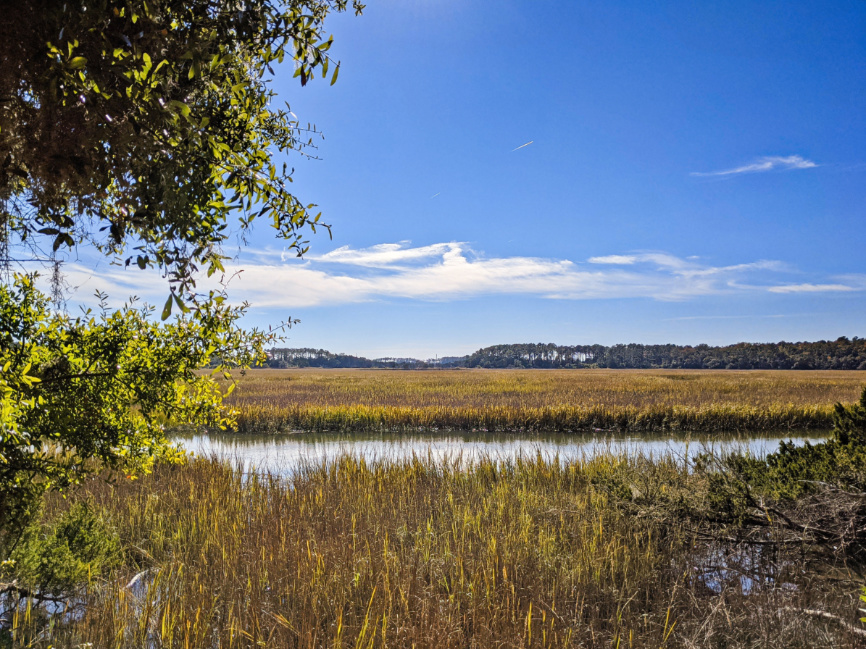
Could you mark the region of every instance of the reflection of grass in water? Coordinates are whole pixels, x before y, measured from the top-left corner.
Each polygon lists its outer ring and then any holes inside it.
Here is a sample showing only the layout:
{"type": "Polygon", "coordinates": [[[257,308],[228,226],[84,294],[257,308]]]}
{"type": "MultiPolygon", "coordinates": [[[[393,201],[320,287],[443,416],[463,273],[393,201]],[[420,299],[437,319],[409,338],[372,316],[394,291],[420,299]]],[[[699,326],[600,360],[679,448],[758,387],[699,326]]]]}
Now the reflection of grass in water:
{"type": "Polygon", "coordinates": [[[354,445],[370,442],[424,448],[429,445],[452,446],[458,450],[467,444],[482,444],[495,450],[498,445],[521,445],[532,450],[540,445],[553,450],[587,444],[603,446],[632,445],[639,447],[652,442],[672,443],[677,445],[688,444],[695,446],[724,444],[736,448],[739,443],[746,446],[751,442],[797,439],[821,440],[829,434],[829,430],[813,430],[803,435],[792,435],[790,430],[764,430],[757,436],[745,432],[723,431],[716,433],[704,433],[697,431],[646,432],[636,436],[627,433],[589,432],[570,434],[541,431],[525,436],[513,433],[493,433],[473,431],[420,431],[416,433],[405,433],[369,430],[350,433],[335,431],[313,432],[296,431],[288,433],[250,433],[240,436],[232,432],[208,433],[204,435],[192,431],[184,432],[172,431],[172,440],[187,444],[201,441],[242,448],[259,445],[278,446],[282,444],[300,445],[341,444],[354,445]]]}
{"type": "Polygon", "coordinates": [[[563,464],[537,456],[502,462],[483,460],[466,467],[457,460],[434,462],[422,458],[374,463],[351,457],[305,467],[286,480],[242,473],[218,462],[197,461],[186,467],[162,467],[145,479],[112,486],[100,481],[86,486],[90,498],[108,512],[127,548],[125,568],[86,592],[87,612],[57,644],[90,641],[94,646],[287,647],[574,647],[753,646],[804,647],[820,628],[829,644],[842,640],[795,612],[820,597],[828,610],[841,613],[849,603],[837,588],[826,592],[797,571],[762,580],[763,559],[737,567],[754,573],[747,595],[732,565],[719,570],[717,546],[692,530],[676,512],[679,506],[699,507],[706,492],[705,477],[689,472],[673,459],[607,455],[563,464]],[[124,587],[143,568],[152,568],[145,588],[124,587]],[[802,587],[780,591],[774,583],[797,583],[802,587]]]}
{"type": "MultiPolygon", "coordinates": [[[[293,473],[298,465],[312,458],[319,460],[350,454],[372,461],[382,458],[401,460],[411,456],[460,457],[467,462],[479,458],[502,459],[541,454],[548,459],[558,456],[563,462],[600,454],[637,453],[647,455],[672,455],[681,461],[705,452],[719,453],[740,452],[760,457],[776,448],[779,440],[792,440],[791,431],[769,431],[758,434],[736,434],[648,433],[637,436],[629,434],[556,434],[542,433],[531,435],[514,434],[434,432],[422,433],[395,433],[362,431],[358,433],[316,433],[272,434],[252,433],[241,435],[233,433],[179,436],[173,438],[188,450],[202,457],[214,456],[228,462],[241,462],[248,470],[264,468],[282,475],[293,473]]],[[[795,443],[809,440],[816,443],[822,441],[827,431],[811,431],[808,437],[793,437],[795,443]]]]}
{"type": "Polygon", "coordinates": [[[653,431],[718,431],[829,428],[833,403],[854,401],[866,376],[866,372],[722,371],[633,371],[597,370],[531,371],[366,371],[256,370],[244,377],[229,401],[239,411],[239,432],[311,431],[418,430],[548,431],[569,432],[594,430],[653,431]]]}

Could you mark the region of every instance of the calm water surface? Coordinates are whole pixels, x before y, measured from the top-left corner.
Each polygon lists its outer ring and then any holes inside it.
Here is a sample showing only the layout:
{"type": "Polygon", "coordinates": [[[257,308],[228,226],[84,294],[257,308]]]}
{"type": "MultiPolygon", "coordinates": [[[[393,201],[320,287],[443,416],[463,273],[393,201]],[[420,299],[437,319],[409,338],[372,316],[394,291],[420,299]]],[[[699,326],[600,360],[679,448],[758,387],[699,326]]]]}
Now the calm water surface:
{"type": "Polygon", "coordinates": [[[632,436],[624,434],[573,435],[557,434],[531,436],[466,433],[394,434],[338,434],[304,433],[281,435],[243,435],[231,434],[180,436],[175,438],[188,450],[200,456],[213,456],[241,463],[246,470],[268,471],[288,475],[303,464],[327,462],[347,453],[370,461],[397,460],[418,456],[438,460],[461,458],[470,462],[478,458],[511,459],[541,454],[546,457],[558,457],[563,461],[596,455],[601,452],[634,453],[656,456],[672,454],[681,460],[709,450],[720,452],[736,450],[762,456],[778,450],[780,440],[791,439],[800,444],[808,440],[814,443],[822,441],[827,434],[812,430],[808,435],[787,433],[767,434],[757,437],[730,435],[686,435],[632,436]]]}

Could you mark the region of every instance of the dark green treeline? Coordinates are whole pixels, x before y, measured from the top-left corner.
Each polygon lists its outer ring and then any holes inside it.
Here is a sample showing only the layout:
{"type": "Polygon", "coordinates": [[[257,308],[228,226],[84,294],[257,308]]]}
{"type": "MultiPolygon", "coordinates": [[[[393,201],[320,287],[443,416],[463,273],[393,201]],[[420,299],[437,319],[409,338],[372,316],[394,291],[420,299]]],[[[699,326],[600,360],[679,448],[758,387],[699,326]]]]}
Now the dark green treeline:
{"type": "Polygon", "coordinates": [[[673,369],[789,369],[866,370],[866,339],[855,337],[851,339],[841,337],[833,341],[761,343],[741,343],[720,347],[706,345],[688,346],[669,344],[660,345],[620,344],[611,346],[597,345],[557,345],[552,343],[506,344],[483,348],[468,356],[431,359],[397,358],[370,359],[308,348],[277,348],[270,350],[269,367],[374,368],[418,369],[433,368],[550,368],[673,369]]]}

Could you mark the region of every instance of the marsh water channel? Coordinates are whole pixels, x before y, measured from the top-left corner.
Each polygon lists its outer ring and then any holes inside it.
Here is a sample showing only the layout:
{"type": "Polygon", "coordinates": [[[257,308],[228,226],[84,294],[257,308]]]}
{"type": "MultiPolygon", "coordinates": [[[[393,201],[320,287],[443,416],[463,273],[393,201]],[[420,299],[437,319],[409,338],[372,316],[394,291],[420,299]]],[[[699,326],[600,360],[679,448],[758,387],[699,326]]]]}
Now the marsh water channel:
{"type": "Polygon", "coordinates": [[[438,460],[459,460],[470,462],[482,458],[505,460],[541,455],[547,458],[557,457],[562,461],[591,457],[600,453],[639,454],[657,457],[671,455],[683,461],[705,452],[725,453],[733,451],[744,452],[761,457],[778,450],[781,440],[792,440],[797,444],[822,442],[829,433],[822,431],[780,431],[753,435],[735,434],[681,434],[637,435],[624,433],[572,434],[535,434],[531,435],[449,432],[406,434],[371,433],[367,434],[303,433],[271,435],[229,434],[176,436],[186,449],[198,456],[207,457],[213,456],[242,465],[245,471],[264,471],[288,476],[302,466],[329,462],[343,455],[362,457],[368,462],[397,461],[416,457],[438,460]]]}

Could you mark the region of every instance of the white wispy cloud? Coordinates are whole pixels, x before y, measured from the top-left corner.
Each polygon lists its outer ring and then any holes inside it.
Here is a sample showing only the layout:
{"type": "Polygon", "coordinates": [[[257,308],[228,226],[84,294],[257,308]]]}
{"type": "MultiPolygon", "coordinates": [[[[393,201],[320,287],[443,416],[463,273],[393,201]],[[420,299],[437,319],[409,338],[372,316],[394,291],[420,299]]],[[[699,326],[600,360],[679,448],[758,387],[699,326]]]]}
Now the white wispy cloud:
{"type": "Polygon", "coordinates": [[[779,319],[797,317],[802,317],[804,314],[745,314],[743,315],[708,315],[684,316],[666,319],[669,321],[688,321],[711,320],[742,320],[771,319],[779,319]]]}
{"type": "MultiPolygon", "coordinates": [[[[98,291],[107,295],[110,299],[110,304],[115,306],[134,296],[153,302],[162,294],[163,301],[168,293],[168,287],[163,278],[156,272],[152,270],[145,271],[113,265],[103,264],[96,270],[77,263],[63,264],[62,269],[65,283],[72,292],[75,299],[85,301],[98,291]]],[[[39,280],[47,287],[49,275],[42,273],[39,280]]]]}
{"type": "MultiPolygon", "coordinates": [[[[261,254],[241,263],[227,265],[226,276],[232,278],[229,287],[231,297],[244,300],[259,308],[294,308],[348,304],[393,299],[445,301],[495,295],[511,295],[564,300],[646,298],[668,301],[680,301],[700,296],[761,291],[788,294],[866,290],[866,277],[831,278],[832,282],[787,284],[779,274],[790,271],[778,261],[766,260],[730,265],[712,265],[662,252],[642,252],[591,257],[584,262],[528,256],[486,257],[460,241],[412,247],[409,242],[378,244],[367,248],[344,247],[302,260],[281,260],[276,254],[261,254]]],[[[167,295],[166,282],[155,273],[117,267],[103,268],[96,274],[81,265],[66,266],[68,284],[81,287],[74,299],[83,300],[97,289],[122,300],[132,293],[158,305],[167,295]]],[[[203,290],[214,287],[216,277],[199,282],[203,290]]]]}
{"type": "Polygon", "coordinates": [[[815,162],[804,158],[798,155],[790,156],[766,156],[758,159],[751,163],[738,167],[725,170],[710,172],[691,172],[692,176],[706,177],[721,176],[727,176],[739,174],[765,172],[776,170],[789,170],[814,168],[818,166],[815,162]]]}
{"type": "Polygon", "coordinates": [[[315,261],[337,263],[371,267],[388,267],[400,262],[413,261],[426,258],[441,256],[447,253],[451,246],[460,244],[454,244],[442,243],[413,248],[407,247],[409,242],[391,243],[380,244],[361,249],[353,249],[349,246],[343,246],[325,254],[308,256],[308,259],[315,261]]]}
{"type": "Polygon", "coordinates": [[[803,283],[799,284],[791,284],[772,286],[767,289],[771,293],[813,293],[836,292],[847,292],[859,290],[858,287],[842,284],[824,284],[803,283]]]}
{"type": "Polygon", "coordinates": [[[633,264],[637,261],[637,257],[632,255],[608,255],[604,256],[590,257],[587,261],[592,264],[621,265],[629,265],[633,264]]]}
{"type": "Polygon", "coordinates": [[[761,270],[782,270],[784,265],[776,261],[762,260],[747,263],[728,266],[709,266],[696,264],[697,257],[680,258],[666,253],[656,252],[648,252],[626,255],[611,255],[595,257],[591,257],[586,261],[592,264],[615,265],[625,265],[646,264],[656,266],[658,269],[688,277],[707,276],[734,273],[738,271],[761,270]]]}

